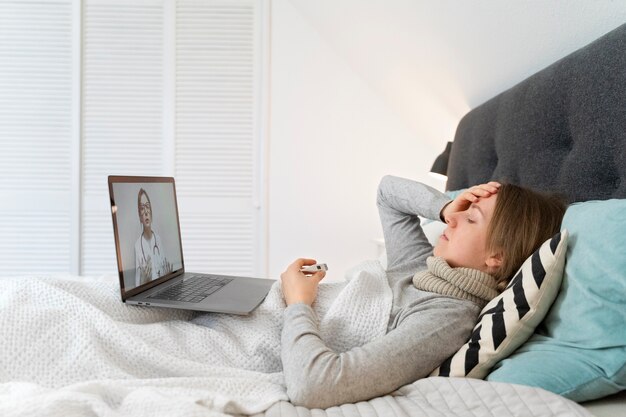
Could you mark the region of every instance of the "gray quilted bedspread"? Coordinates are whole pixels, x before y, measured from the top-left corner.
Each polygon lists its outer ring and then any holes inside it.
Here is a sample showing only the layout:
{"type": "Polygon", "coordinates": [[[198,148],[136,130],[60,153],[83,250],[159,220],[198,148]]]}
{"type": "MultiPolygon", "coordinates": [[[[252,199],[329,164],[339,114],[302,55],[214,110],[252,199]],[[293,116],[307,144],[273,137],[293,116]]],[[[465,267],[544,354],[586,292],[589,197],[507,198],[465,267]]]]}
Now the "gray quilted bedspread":
{"type": "Polygon", "coordinates": [[[288,402],[281,401],[255,417],[324,417],[417,416],[439,417],[444,416],[476,417],[480,416],[507,417],[512,416],[527,417],[560,416],[575,417],[580,416],[591,417],[592,415],[576,403],[542,389],[517,385],[462,378],[434,378],[430,377],[407,385],[388,395],[353,404],[346,404],[322,410],[295,406],[288,402]]]}

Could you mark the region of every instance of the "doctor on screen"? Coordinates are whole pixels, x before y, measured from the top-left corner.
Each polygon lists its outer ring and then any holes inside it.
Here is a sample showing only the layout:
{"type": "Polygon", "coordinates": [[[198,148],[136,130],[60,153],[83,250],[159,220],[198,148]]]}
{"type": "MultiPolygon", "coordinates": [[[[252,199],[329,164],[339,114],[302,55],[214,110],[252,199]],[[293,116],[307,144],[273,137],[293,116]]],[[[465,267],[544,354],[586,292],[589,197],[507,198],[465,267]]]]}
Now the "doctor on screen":
{"type": "Polygon", "coordinates": [[[158,278],[172,271],[173,267],[167,260],[162,248],[161,239],[152,228],[152,208],[149,196],[142,187],[138,194],[138,212],[140,221],[142,225],[142,232],[135,245],[136,272],[135,279],[136,287],[158,278]]]}

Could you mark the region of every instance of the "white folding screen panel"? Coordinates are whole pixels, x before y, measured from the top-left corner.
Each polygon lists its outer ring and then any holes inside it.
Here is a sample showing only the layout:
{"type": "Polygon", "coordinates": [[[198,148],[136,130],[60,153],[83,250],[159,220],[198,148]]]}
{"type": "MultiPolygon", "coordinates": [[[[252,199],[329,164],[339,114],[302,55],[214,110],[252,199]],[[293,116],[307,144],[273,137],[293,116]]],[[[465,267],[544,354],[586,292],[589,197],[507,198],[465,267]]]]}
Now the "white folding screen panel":
{"type": "Polygon", "coordinates": [[[261,156],[259,139],[258,118],[260,59],[258,44],[260,9],[254,0],[226,1],[205,1],[181,0],[176,3],[175,41],[175,108],[175,169],[181,214],[181,225],[186,267],[192,270],[248,275],[261,274],[261,215],[259,186],[255,179],[260,177],[259,160],[261,156]]]}
{"type": "Polygon", "coordinates": [[[231,274],[260,275],[263,270],[263,220],[260,161],[262,157],[259,120],[261,53],[260,2],[252,0],[140,1],[86,0],[83,7],[83,90],[82,131],[83,147],[82,225],[82,274],[89,275],[115,272],[115,258],[105,176],[112,174],[143,175],[172,175],[176,176],[185,265],[188,270],[231,274]]]}
{"type": "Polygon", "coordinates": [[[0,0],[0,188],[1,275],[44,273],[114,274],[116,269],[106,176],[110,174],[147,175],[176,175],[186,268],[220,273],[261,275],[265,269],[264,189],[261,104],[267,39],[267,2],[260,0],[13,0],[0,0]]]}
{"type": "Polygon", "coordinates": [[[116,260],[107,184],[107,175],[164,175],[163,126],[164,52],[163,48],[164,14],[163,1],[86,0],[83,4],[83,36],[82,59],[83,67],[82,110],[82,175],[82,220],[81,224],[82,258],[82,274],[89,275],[116,272],[116,260]]]}
{"type": "Polygon", "coordinates": [[[76,247],[75,234],[78,212],[73,196],[77,171],[76,129],[73,108],[77,92],[73,81],[76,69],[75,41],[73,35],[74,2],[59,0],[54,2],[21,0],[17,1],[0,1],[0,189],[2,195],[0,202],[0,275],[29,274],[65,273],[74,271],[76,247]]]}

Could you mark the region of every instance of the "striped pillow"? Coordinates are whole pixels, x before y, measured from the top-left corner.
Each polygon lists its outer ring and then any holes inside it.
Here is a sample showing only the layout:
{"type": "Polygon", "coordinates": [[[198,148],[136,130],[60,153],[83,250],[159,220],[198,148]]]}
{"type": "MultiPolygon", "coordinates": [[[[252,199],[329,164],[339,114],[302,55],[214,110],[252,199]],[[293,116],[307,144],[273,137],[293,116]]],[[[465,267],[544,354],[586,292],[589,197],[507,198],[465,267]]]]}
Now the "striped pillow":
{"type": "Polygon", "coordinates": [[[504,291],[488,303],[483,309],[474,328],[469,341],[452,356],[442,363],[430,376],[466,377],[483,379],[497,362],[509,356],[531,336],[537,326],[546,315],[559,291],[563,275],[568,235],[567,230],[563,230],[544,243],[525,261],[504,291]]]}

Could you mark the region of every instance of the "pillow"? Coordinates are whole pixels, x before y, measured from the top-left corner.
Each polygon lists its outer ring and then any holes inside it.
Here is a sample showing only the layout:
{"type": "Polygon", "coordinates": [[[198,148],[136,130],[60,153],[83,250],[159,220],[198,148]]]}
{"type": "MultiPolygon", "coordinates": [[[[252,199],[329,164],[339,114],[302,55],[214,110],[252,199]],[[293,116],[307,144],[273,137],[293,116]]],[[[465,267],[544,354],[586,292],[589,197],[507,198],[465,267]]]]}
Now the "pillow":
{"type": "Polygon", "coordinates": [[[437,244],[439,238],[447,226],[448,225],[440,221],[434,220],[422,226],[422,229],[430,244],[434,246],[437,244]]]}
{"type": "Polygon", "coordinates": [[[433,376],[469,377],[482,379],[486,376],[495,363],[507,357],[528,339],[549,310],[558,293],[562,280],[568,236],[568,230],[564,230],[545,242],[525,261],[504,291],[488,303],[482,310],[469,341],[430,375],[433,376]]]}
{"type": "Polygon", "coordinates": [[[536,334],[513,355],[499,364],[487,379],[491,381],[501,381],[540,387],[579,402],[599,398],[626,389],[626,199],[575,203],[567,209],[562,226],[571,232],[562,289],[546,319],[537,329],[536,334]]]}
{"type": "MultiPolygon", "coordinates": [[[[447,226],[447,224],[438,220],[428,219],[420,217],[421,223],[422,228],[430,244],[434,246],[437,244],[439,238],[447,226]]],[[[449,198],[453,200],[461,193],[467,189],[460,189],[462,190],[446,191],[445,193],[449,198]]]]}

